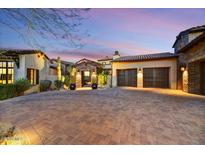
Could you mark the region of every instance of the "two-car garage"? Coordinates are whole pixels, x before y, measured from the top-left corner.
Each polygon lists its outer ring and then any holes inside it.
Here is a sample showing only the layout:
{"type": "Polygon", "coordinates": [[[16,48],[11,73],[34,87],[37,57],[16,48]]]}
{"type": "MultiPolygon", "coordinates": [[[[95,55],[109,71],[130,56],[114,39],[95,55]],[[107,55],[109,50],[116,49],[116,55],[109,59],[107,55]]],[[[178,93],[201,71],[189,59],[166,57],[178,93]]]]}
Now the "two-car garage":
{"type": "MultiPolygon", "coordinates": [[[[143,79],[143,87],[147,87],[164,88],[169,88],[169,67],[164,67],[166,68],[143,68],[143,75],[141,76],[143,79]]],[[[137,87],[137,69],[118,69],[117,72],[117,86],[126,86],[137,87]]]]}
{"type": "Polygon", "coordinates": [[[112,61],[112,85],[113,87],[120,86],[125,86],[143,88],[165,88],[176,89],[177,87],[177,56],[171,53],[161,53],[159,54],[142,55],[121,57],[117,59],[112,61]]]}

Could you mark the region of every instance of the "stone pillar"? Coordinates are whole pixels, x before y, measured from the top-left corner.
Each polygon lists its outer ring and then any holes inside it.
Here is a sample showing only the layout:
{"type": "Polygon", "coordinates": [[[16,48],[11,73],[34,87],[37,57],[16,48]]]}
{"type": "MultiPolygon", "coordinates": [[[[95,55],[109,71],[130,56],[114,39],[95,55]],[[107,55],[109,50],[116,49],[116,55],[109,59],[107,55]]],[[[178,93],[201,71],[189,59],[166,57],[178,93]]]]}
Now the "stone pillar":
{"type": "Polygon", "coordinates": [[[60,80],[61,80],[61,61],[59,56],[57,59],[57,79],[60,80]]]}
{"type": "Polygon", "coordinates": [[[186,70],[182,72],[182,89],[184,92],[188,92],[188,71],[186,68],[186,70]]]}
{"type": "Polygon", "coordinates": [[[188,66],[188,91],[189,93],[200,94],[200,62],[191,62],[193,63],[189,63],[188,66]]]}
{"type": "Polygon", "coordinates": [[[112,86],[111,83],[111,75],[108,75],[107,78],[107,87],[111,87],[112,86]]]}

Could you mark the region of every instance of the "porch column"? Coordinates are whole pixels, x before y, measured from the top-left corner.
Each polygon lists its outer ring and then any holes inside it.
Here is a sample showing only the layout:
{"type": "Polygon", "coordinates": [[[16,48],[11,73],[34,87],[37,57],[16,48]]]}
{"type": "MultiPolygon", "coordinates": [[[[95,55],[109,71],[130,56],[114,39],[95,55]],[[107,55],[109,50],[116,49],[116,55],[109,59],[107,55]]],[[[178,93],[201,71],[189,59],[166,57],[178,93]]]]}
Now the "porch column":
{"type": "Polygon", "coordinates": [[[78,88],[82,87],[82,78],[81,71],[77,71],[76,76],[76,87],[78,88]]]}

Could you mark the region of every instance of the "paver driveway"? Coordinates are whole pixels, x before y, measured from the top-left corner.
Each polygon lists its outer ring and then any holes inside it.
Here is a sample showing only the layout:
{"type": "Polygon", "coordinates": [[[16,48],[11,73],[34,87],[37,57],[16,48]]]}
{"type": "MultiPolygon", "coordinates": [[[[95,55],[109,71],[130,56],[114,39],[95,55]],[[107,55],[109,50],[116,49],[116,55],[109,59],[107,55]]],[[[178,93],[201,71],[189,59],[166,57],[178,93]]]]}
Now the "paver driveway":
{"type": "Polygon", "coordinates": [[[183,93],[182,91],[155,89],[113,88],[113,89],[89,91],[56,91],[24,96],[0,102],[0,123],[10,123],[15,126],[30,138],[30,144],[205,144],[205,97],[183,93]]]}

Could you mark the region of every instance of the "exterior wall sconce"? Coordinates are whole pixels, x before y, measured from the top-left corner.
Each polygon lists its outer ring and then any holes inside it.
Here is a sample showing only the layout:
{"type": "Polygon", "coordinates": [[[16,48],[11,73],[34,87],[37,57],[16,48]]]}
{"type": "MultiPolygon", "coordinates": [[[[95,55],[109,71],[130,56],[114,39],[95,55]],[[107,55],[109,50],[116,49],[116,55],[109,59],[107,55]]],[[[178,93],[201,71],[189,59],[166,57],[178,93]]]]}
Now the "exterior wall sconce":
{"type": "Polygon", "coordinates": [[[79,71],[77,73],[77,77],[81,77],[81,75],[79,71]]]}
{"type": "Polygon", "coordinates": [[[185,67],[181,67],[181,71],[185,71],[185,67]]]}
{"type": "Polygon", "coordinates": [[[140,67],[139,69],[139,73],[142,73],[142,69],[140,67]]]}
{"type": "Polygon", "coordinates": [[[186,70],[186,66],[182,66],[180,69],[182,72],[186,70]]]}

